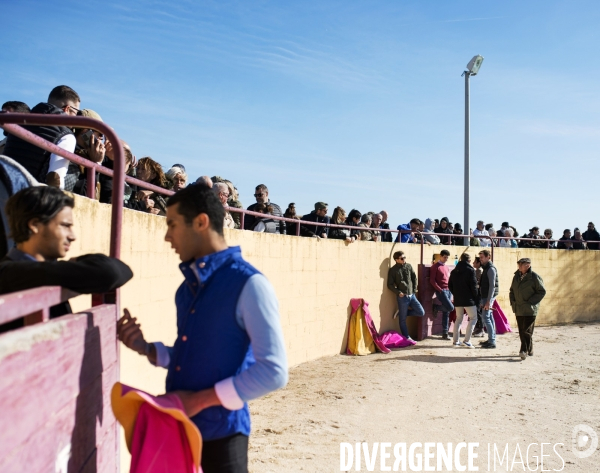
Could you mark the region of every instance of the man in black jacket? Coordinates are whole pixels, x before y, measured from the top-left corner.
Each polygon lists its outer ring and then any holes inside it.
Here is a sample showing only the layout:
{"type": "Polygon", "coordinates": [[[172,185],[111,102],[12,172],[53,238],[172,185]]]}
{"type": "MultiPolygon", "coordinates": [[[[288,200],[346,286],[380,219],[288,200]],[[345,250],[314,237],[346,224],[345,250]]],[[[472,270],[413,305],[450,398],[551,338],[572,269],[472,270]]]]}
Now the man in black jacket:
{"type": "MultiPolygon", "coordinates": [[[[589,222],[587,231],[583,233],[582,237],[586,241],[600,241],[600,235],[596,229],[593,222],[589,222]]],[[[598,250],[600,243],[588,243],[587,245],[588,249],[593,250],[598,250]]]]}
{"type": "MultiPolygon", "coordinates": [[[[64,258],[75,238],[72,211],[74,204],[74,199],[55,187],[29,187],[18,192],[9,199],[6,206],[11,233],[16,245],[0,263],[0,294],[14,292],[44,286],[60,286],[81,293],[102,293],[111,291],[123,285],[132,278],[133,274],[130,268],[119,260],[100,254],[83,255],[68,261],[56,261],[60,258],[64,258]]],[[[71,313],[70,303],[66,302],[50,308],[50,318],[71,313]]],[[[16,320],[11,328],[22,326],[22,320],[16,320]]],[[[4,326],[0,330],[8,328],[4,326]]]]}
{"type": "Polygon", "coordinates": [[[469,318],[469,322],[464,340],[461,344],[469,348],[474,347],[470,340],[474,327],[478,320],[476,303],[478,298],[477,280],[475,270],[471,265],[471,255],[464,253],[460,256],[460,261],[450,274],[448,286],[454,298],[454,304],[456,312],[456,320],[454,325],[453,342],[453,346],[461,346],[459,339],[460,330],[465,310],[469,318]]]}
{"type": "MultiPolygon", "coordinates": [[[[330,217],[326,215],[328,208],[328,204],[322,202],[318,202],[314,204],[316,209],[309,214],[303,216],[301,220],[306,221],[328,224],[330,223],[330,217]]],[[[306,228],[314,234],[321,238],[328,238],[329,227],[325,226],[313,225],[306,225],[306,228]]]]}

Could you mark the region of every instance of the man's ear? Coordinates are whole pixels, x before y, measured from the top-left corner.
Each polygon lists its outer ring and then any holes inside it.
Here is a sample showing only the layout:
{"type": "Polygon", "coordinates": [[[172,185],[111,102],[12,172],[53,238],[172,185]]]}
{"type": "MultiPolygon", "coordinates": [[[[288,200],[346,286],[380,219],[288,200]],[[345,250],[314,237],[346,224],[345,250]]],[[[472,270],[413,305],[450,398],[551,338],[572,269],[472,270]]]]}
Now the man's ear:
{"type": "Polygon", "coordinates": [[[205,213],[200,213],[194,218],[193,223],[193,227],[195,231],[203,231],[207,230],[210,226],[210,220],[207,214],[205,213]]]}
{"type": "Polygon", "coordinates": [[[28,223],[28,227],[30,235],[35,235],[39,233],[40,231],[40,223],[41,225],[39,218],[33,218],[35,219],[31,219],[28,223]]]}

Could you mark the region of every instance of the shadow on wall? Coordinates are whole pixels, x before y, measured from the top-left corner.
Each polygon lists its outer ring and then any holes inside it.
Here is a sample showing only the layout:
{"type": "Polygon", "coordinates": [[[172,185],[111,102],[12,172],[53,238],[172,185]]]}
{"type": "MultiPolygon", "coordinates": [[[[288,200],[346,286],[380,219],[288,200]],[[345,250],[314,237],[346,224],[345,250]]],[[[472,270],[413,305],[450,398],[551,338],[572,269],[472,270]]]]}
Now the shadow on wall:
{"type": "Polygon", "coordinates": [[[341,343],[340,354],[346,354],[348,335],[350,318],[352,313],[352,306],[350,300],[347,308],[347,312],[345,328],[343,337],[341,343]]]}
{"type": "Polygon", "coordinates": [[[382,281],[382,289],[379,304],[379,312],[380,316],[379,327],[379,333],[383,333],[390,330],[399,330],[398,321],[393,318],[393,316],[397,309],[397,301],[394,293],[387,288],[387,283],[388,273],[390,266],[391,257],[383,259],[379,267],[379,275],[382,281]]]}

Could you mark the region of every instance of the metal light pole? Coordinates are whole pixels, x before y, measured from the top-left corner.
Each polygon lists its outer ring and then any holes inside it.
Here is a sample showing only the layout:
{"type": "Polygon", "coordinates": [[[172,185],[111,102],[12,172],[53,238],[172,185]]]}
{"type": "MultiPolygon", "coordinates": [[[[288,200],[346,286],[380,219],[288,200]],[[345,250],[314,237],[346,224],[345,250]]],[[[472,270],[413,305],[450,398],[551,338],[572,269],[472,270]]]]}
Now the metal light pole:
{"type": "Polygon", "coordinates": [[[469,77],[477,74],[484,58],[480,55],[475,55],[467,65],[467,70],[463,72],[465,79],[465,132],[464,155],[464,218],[463,231],[465,235],[464,245],[469,247],[470,241],[469,209],[470,207],[470,86],[469,77]]]}

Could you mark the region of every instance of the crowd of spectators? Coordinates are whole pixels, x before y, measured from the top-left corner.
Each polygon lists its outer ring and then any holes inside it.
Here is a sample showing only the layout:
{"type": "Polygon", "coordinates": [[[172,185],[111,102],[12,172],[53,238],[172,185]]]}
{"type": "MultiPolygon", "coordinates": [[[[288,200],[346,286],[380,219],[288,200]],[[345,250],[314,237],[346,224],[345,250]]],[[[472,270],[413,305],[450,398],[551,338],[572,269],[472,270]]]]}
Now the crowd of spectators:
{"type": "MultiPolygon", "coordinates": [[[[446,216],[439,219],[414,219],[395,228],[402,232],[395,236],[382,230],[390,230],[387,211],[361,213],[357,208],[347,212],[337,205],[329,218],[327,202],[317,202],[309,214],[298,216],[294,202],[290,203],[285,211],[270,199],[268,187],[263,184],[256,186],[254,196],[256,202],[246,208],[262,215],[256,216],[247,214],[244,218],[236,209],[243,209],[237,189],[232,182],[219,176],[202,176],[190,183],[184,164],[174,164],[166,170],[155,160],[147,156],[138,160],[127,143],[122,141],[125,157],[125,174],[160,188],[176,192],[190,185],[204,185],[212,188],[226,209],[225,227],[261,232],[297,235],[307,237],[337,239],[352,243],[356,241],[381,242],[423,243],[429,245],[463,245],[468,237],[470,246],[482,246],[575,249],[599,249],[599,243],[587,243],[600,240],[600,235],[591,221],[586,231],[565,229],[562,236],[555,242],[552,229],[545,229],[541,234],[539,227],[533,227],[521,237],[529,240],[516,240],[519,236],[517,229],[504,221],[498,230],[492,224],[478,221],[475,229],[470,229],[467,238],[460,223],[452,223],[446,216]],[[285,222],[272,217],[285,217],[299,222],[285,222]],[[352,228],[337,228],[330,225],[344,225],[352,228]]],[[[85,168],[57,155],[45,151],[5,132],[6,139],[0,142],[0,153],[11,157],[31,173],[38,181],[76,194],[87,195],[87,181],[85,168]]],[[[112,169],[114,157],[112,144],[99,132],[84,128],[72,129],[60,126],[25,126],[33,133],[85,159],[112,169]]],[[[23,102],[12,101],[2,104],[2,112],[19,113],[66,114],[103,120],[95,110],[81,108],[81,97],[70,87],[63,85],[53,88],[46,102],[42,102],[31,108],[23,102]]],[[[166,212],[166,195],[125,183],[123,205],[127,208],[164,216],[166,212]]],[[[98,173],[95,182],[96,198],[102,203],[112,203],[112,178],[98,173]]]]}

